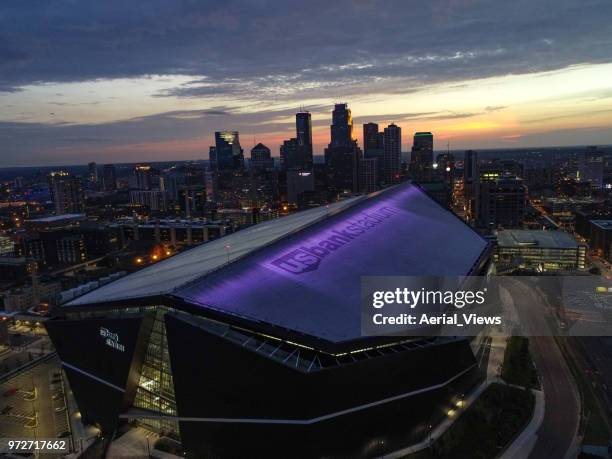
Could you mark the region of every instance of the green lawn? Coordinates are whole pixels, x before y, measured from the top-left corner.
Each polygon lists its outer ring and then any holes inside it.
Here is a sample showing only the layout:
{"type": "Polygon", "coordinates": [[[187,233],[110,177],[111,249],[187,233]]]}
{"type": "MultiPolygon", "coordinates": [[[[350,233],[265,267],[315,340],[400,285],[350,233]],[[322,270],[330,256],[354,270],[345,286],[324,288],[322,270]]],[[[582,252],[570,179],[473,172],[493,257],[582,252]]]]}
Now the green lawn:
{"type": "Polygon", "coordinates": [[[502,377],[507,383],[530,388],[539,388],[539,383],[537,373],[529,352],[529,339],[519,336],[511,336],[508,340],[504,356],[504,360],[502,370],[502,377]]]}

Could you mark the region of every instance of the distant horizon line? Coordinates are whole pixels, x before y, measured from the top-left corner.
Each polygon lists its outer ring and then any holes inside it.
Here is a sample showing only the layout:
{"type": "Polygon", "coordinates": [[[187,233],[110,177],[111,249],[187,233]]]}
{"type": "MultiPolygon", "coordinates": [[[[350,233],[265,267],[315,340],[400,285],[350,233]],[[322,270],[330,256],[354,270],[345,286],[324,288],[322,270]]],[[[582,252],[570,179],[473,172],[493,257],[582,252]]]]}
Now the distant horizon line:
{"type": "MultiPolygon", "coordinates": [[[[158,163],[181,162],[209,161],[208,158],[190,159],[156,160],[143,160],[124,162],[109,162],[87,161],[82,163],[72,164],[46,164],[39,164],[24,166],[14,165],[4,166],[0,165],[0,170],[27,168],[38,168],[42,167],[47,168],[77,167],[81,166],[86,167],[88,164],[93,162],[100,165],[106,165],[110,164],[115,165],[155,164],[158,163]]],[[[488,148],[478,148],[446,149],[434,149],[433,152],[464,152],[470,150],[478,152],[521,150],[540,149],[559,149],[584,148],[592,146],[597,147],[612,147],[612,144],[580,144],[576,145],[562,145],[540,146],[512,147],[488,148]]],[[[313,156],[324,156],[324,153],[313,153],[313,156]]],[[[410,153],[412,151],[401,151],[401,154],[410,153]]],[[[270,155],[274,158],[280,158],[280,156],[270,155]]]]}

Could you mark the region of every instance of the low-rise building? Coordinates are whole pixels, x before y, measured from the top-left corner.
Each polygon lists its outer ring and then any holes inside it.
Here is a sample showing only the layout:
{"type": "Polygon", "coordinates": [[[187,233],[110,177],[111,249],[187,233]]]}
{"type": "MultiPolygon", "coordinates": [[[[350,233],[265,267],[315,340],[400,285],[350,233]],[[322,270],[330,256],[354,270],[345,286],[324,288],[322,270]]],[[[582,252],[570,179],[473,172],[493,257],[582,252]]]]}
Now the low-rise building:
{"type": "Polygon", "coordinates": [[[527,230],[504,230],[497,233],[497,245],[494,255],[494,261],[501,266],[510,266],[522,269],[532,269],[539,272],[570,271],[583,270],[585,267],[586,247],[580,244],[569,234],[563,231],[527,230]]]}

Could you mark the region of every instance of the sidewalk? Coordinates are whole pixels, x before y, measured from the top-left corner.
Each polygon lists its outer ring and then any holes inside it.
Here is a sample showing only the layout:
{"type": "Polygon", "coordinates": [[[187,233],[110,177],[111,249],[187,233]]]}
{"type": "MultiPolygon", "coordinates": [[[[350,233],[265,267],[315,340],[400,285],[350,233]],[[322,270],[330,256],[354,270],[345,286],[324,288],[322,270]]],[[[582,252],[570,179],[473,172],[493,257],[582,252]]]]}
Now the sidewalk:
{"type": "Polygon", "coordinates": [[[537,440],[537,432],[543,422],[545,411],[545,399],[544,392],[535,390],[532,391],[535,397],[535,404],[533,416],[529,424],[506,450],[501,456],[500,459],[522,459],[528,457],[534,446],[537,440]]]}
{"type": "MultiPolygon", "coordinates": [[[[491,329],[489,335],[491,339],[485,381],[467,396],[462,406],[455,411],[468,409],[480,395],[493,383],[507,384],[500,378],[509,333],[505,327],[501,329],[491,329]]],[[[531,451],[537,439],[536,433],[543,422],[545,410],[545,397],[542,391],[533,390],[535,401],[534,412],[530,421],[526,427],[510,445],[502,455],[502,459],[521,459],[527,457],[531,451]]],[[[421,442],[391,453],[385,454],[383,458],[397,459],[422,450],[428,448],[431,442],[441,437],[459,416],[460,413],[455,412],[434,428],[428,438],[421,442]]],[[[516,314],[510,299],[506,298],[505,307],[510,309],[509,314],[516,314]]]]}

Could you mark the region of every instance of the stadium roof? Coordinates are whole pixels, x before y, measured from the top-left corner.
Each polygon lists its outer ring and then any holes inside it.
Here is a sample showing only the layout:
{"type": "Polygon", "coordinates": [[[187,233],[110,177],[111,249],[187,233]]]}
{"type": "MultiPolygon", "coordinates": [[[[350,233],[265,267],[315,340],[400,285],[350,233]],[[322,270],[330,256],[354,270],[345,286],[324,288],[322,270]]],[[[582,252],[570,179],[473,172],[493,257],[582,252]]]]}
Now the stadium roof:
{"type": "Polygon", "coordinates": [[[334,343],[361,338],[361,276],[435,275],[446,276],[471,274],[478,267],[488,247],[487,242],[453,214],[439,205],[417,187],[409,184],[403,184],[371,195],[351,199],[260,224],[179,254],[91,292],[70,302],[66,306],[92,305],[132,299],[149,297],[167,295],[170,300],[186,303],[211,314],[256,324],[277,327],[334,343]]]}
{"type": "Polygon", "coordinates": [[[549,230],[502,230],[497,233],[498,245],[501,247],[529,247],[527,246],[542,248],[561,248],[572,249],[578,247],[578,242],[569,234],[563,231],[549,230]]]}

